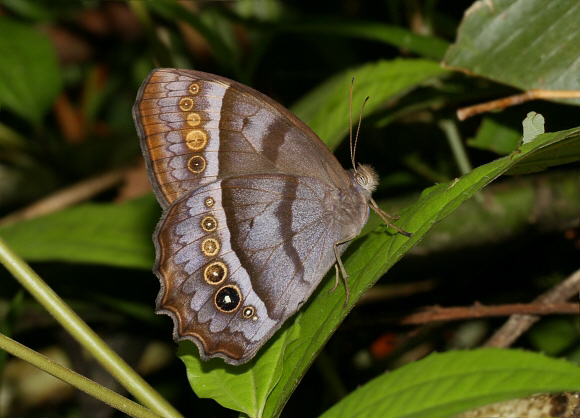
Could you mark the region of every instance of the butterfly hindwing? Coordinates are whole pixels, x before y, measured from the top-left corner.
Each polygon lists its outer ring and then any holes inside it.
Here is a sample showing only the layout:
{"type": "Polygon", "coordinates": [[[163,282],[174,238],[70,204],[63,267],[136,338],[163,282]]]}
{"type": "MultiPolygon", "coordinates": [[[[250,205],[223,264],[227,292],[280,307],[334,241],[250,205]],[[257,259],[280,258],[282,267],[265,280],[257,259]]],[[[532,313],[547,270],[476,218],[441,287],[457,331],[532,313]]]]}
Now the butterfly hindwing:
{"type": "Polygon", "coordinates": [[[162,290],[157,301],[159,310],[170,314],[175,321],[177,337],[192,339],[200,348],[203,357],[219,356],[234,364],[244,362],[295,312],[317,287],[324,274],[335,261],[332,243],[342,237],[334,225],[333,205],[336,200],[333,190],[320,181],[309,178],[274,174],[227,178],[201,187],[176,201],[162,219],[155,240],[160,249],[156,270],[162,281],[162,290]],[[219,306],[222,293],[231,305],[219,306]]]}

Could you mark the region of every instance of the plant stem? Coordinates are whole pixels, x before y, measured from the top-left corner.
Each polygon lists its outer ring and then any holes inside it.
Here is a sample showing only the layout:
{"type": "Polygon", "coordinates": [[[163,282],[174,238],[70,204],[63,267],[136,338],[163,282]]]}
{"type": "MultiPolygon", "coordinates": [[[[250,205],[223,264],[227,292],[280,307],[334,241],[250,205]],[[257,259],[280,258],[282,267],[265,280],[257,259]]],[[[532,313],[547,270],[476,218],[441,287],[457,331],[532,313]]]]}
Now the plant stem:
{"type": "Polygon", "coordinates": [[[461,174],[464,175],[472,171],[472,167],[464,147],[457,127],[454,121],[448,119],[444,119],[439,122],[440,129],[442,129],[446,136],[461,174]]]}
{"type": "MultiPolygon", "coordinates": [[[[472,166],[470,162],[455,121],[448,119],[444,119],[439,122],[440,129],[441,127],[446,136],[457,164],[460,171],[461,175],[465,175],[472,171],[472,166]]],[[[480,204],[483,204],[484,198],[480,191],[474,195],[475,200],[480,204]]]]}
{"type": "Polygon", "coordinates": [[[144,418],[160,417],[158,415],[138,404],[110,390],[63,366],[19,343],[4,335],[0,334],[0,348],[21,359],[35,366],[49,374],[71,385],[95,398],[100,400],[133,417],[144,418]]]}
{"type": "Polygon", "coordinates": [[[181,417],[181,415],[99,337],[34,271],[30,266],[8,247],[4,240],[0,238],[0,262],[10,271],[23,287],[27,289],[32,295],[85,349],[89,351],[100,364],[140,402],[163,417],[181,417]]]}

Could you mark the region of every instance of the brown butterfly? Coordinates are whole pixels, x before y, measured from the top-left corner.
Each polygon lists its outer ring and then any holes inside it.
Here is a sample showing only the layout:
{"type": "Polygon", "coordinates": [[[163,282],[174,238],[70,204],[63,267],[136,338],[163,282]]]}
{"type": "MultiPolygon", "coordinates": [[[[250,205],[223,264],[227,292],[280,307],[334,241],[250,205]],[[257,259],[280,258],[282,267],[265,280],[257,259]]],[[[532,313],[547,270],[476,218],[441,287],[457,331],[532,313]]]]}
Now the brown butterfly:
{"type": "MultiPolygon", "coordinates": [[[[347,275],[339,257],[350,241],[358,235],[368,219],[369,206],[390,225],[390,216],[379,209],[371,195],[377,183],[377,176],[370,167],[362,165],[347,171],[343,169],[326,145],[302,122],[288,110],[264,95],[242,84],[208,73],[177,69],[156,69],[146,78],[138,94],[133,114],[152,185],[164,212],[154,235],[157,256],[154,270],[162,284],[157,300],[157,312],[169,315],[175,323],[174,338],[191,340],[199,347],[201,358],[222,357],[228,364],[246,363],[286,320],[295,313],[314,291],[328,270],[335,264],[337,281],[339,268],[346,284],[347,275]]],[[[409,234],[396,227],[400,233],[409,234]]]]}

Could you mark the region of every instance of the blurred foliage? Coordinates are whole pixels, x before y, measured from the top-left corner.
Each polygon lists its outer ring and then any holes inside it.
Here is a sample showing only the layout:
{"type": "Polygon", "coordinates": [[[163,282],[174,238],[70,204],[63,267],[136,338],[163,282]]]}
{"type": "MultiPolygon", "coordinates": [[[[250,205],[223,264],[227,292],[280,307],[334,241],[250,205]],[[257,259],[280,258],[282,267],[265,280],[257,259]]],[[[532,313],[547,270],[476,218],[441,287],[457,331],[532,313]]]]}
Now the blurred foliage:
{"type": "MultiPolygon", "coordinates": [[[[209,371],[179,345],[190,379],[213,384],[197,395],[218,398],[221,403],[251,415],[314,416],[341,412],[329,408],[349,392],[345,405],[363,410],[376,400],[397,416],[388,389],[389,381],[375,380],[362,391],[353,391],[372,379],[432,352],[466,346],[460,323],[438,323],[415,328],[398,326],[395,317],[428,305],[453,306],[528,302],[578,269],[580,234],[578,222],[579,184],[578,100],[531,102],[457,123],[454,112],[459,108],[533,88],[577,90],[580,7],[576,1],[519,0],[446,2],[426,0],[312,2],[307,0],[218,2],[188,1],[132,2],[0,0],[0,216],[18,213],[56,191],[119,168],[128,169],[122,186],[95,190],[90,201],[34,218],[0,223],[0,233],[85,320],[119,350],[184,416],[235,416],[216,402],[194,397],[182,362],[175,356],[144,364],[145,353],[157,344],[173,350],[171,319],[152,314],[159,283],[149,269],[154,259],[150,236],[161,213],[149,189],[131,111],[138,87],[151,69],[160,66],[188,68],[222,75],[254,87],[291,109],[328,143],[345,168],[351,164],[347,145],[350,77],[355,76],[353,109],[356,116],[367,95],[356,160],[373,165],[382,179],[374,198],[386,208],[400,209],[418,200],[430,206],[439,198],[440,206],[421,209],[415,205],[402,216],[430,215],[428,228],[447,215],[414,249],[394,247],[372,229],[346,253],[346,257],[367,251],[368,257],[344,265],[358,272],[358,266],[381,264],[372,272],[382,272],[408,251],[378,285],[410,290],[406,294],[353,308],[296,389],[319,348],[313,348],[296,368],[282,370],[280,362],[235,373],[219,364],[209,371]],[[515,163],[523,131],[522,122],[532,110],[545,118],[545,148],[534,140],[520,148],[536,152],[509,173],[523,174],[558,166],[531,176],[504,177],[455,211],[462,201],[515,163]],[[442,130],[442,121],[453,122],[470,166],[478,168],[456,184],[453,180],[462,174],[447,131],[442,130]],[[374,386],[381,388],[384,399],[364,398],[374,386]],[[393,256],[387,261],[374,257],[378,249],[393,256]],[[393,344],[381,351],[372,348],[385,339],[393,344]],[[433,284],[428,293],[420,289],[427,279],[433,284]],[[462,192],[450,198],[458,183],[462,192]],[[228,381],[236,391],[222,390],[228,381]]],[[[48,315],[2,270],[0,274],[0,323],[2,332],[37,350],[62,345],[75,368],[92,379],[110,385],[103,371],[90,364],[48,315]]],[[[16,389],[25,378],[12,374],[1,379],[0,414],[22,416],[121,416],[98,402],[57,393],[37,400],[16,389]]],[[[542,320],[516,346],[578,362],[577,318],[542,320]]],[[[303,331],[325,329],[317,342],[321,347],[347,313],[337,309],[326,324],[317,309],[299,313],[303,331]]],[[[438,399],[440,411],[457,411],[457,399],[475,398],[463,408],[510,396],[508,384],[491,397],[479,392],[451,393],[438,399]]],[[[517,375],[520,355],[479,354],[464,360],[484,376],[484,367],[502,359],[501,370],[517,375]]],[[[422,370],[435,380],[444,363],[431,356],[422,370]]],[[[426,398],[409,390],[408,404],[427,408],[426,398]]],[[[485,336],[503,323],[501,318],[482,321],[485,336]]],[[[351,287],[361,294],[376,278],[369,275],[351,287]]],[[[342,292],[328,296],[323,288],[314,297],[321,300],[341,300],[342,292]]],[[[412,368],[397,371],[413,384],[412,368]]],[[[523,395],[540,387],[531,385],[512,393],[523,395]]],[[[537,360],[541,367],[551,368],[550,359],[537,360]]],[[[281,340],[272,341],[268,350],[276,350],[281,340]]],[[[446,378],[454,380],[456,369],[449,369],[446,378]]],[[[0,373],[8,360],[0,355],[0,373]]],[[[289,334],[285,343],[290,344],[297,335],[289,334]]],[[[467,346],[481,345],[481,337],[467,346]]]]}

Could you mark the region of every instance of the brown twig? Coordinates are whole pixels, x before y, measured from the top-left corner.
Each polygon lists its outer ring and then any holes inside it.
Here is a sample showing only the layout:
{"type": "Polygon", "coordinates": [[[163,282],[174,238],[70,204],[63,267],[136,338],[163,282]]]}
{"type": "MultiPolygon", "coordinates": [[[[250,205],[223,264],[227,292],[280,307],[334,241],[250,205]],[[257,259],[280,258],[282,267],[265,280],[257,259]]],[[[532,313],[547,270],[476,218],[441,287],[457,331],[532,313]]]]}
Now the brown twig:
{"type": "Polygon", "coordinates": [[[121,182],[124,178],[127,168],[121,168],[104,173],[98,176],[81,181],[71,186],[61,190],[45,198],[40,200],[25,208],[0,219],[0,225],[4,225],[27,219],[33,218],[60,210],[86,200],[107,189],[121,182]]]}
{"type": "Polygon", "coordinates": [[[407,325],[415,325],[438,321],[462,320],[466,319],[499,316],[507,316],[516,314],[525,315],[577,314],[580,312],[580,304],[574,303],[564,303],[543,303],[521,304],[510,304],[495,306],[487,306],[478,304],[468,307],[453,307],[449,308],[435,307],[429,308],[424,311],[411,314],[401,319],[400,324],[407,325]]]}
{"type": "MultiPolygon", "coordinates": [[[[535,323],[541,318],[537,315],[529,314],[519,315],[512,315],[509,320],[483,345],[489,347],[508,347],[535,323]]],[[[534,304],[558,304],[571,298],[578,295],[580,288],[580,269],[561,283],[538,297],[534,300],[534,304]]]]}
{"type": "Polygon", "coordinates": [[[474,115],[495,110],[503,109],[507,107],[517,105],[529,101],[537,99],[552,99],[575,98],[580,98],[580,91],[556,90],[552,90],[532,89],[520,94],[475,105],[459,109],[457,112],[457,116],[459,120],[463,120],[474,115]]]}

